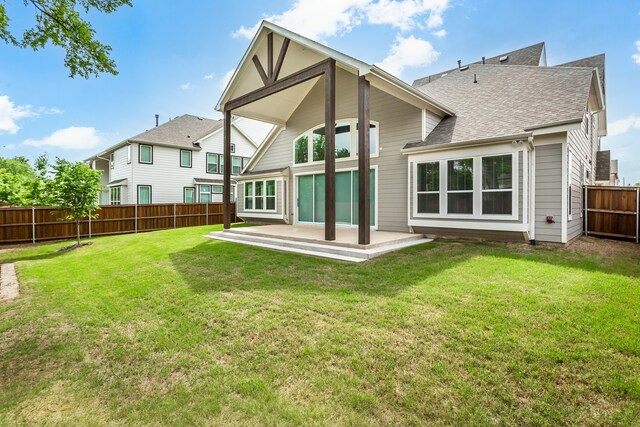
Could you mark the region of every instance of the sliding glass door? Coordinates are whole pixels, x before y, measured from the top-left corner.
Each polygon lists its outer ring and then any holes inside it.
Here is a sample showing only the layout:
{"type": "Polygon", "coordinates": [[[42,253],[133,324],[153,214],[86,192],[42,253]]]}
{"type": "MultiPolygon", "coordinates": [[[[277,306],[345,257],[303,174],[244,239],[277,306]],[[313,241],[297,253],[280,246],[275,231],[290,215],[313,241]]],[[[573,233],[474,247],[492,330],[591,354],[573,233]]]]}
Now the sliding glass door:
{"type": "MultiPolygon", "coordinates": [[[[304,222],[323,223],[325,206],[324,200],[325,192],[325,174],[308,175],[298,176],[297,180],[298,222],[304,222]]],[[[359,174],[357,170],[336,173],[336,224],[358,225],[358,184],[359,174]]],[[[369,174],[370,184],[370,207],[371,211],[370,225],[374,226],[376,209],[375,169],[371,169],[369,174]]]]}

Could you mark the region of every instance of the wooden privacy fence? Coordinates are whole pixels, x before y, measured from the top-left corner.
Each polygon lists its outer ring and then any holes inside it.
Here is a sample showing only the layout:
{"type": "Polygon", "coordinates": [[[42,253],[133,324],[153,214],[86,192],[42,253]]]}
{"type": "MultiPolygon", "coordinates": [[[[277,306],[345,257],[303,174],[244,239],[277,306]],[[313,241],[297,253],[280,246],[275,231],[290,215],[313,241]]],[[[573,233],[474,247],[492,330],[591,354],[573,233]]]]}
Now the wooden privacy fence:
{"type": "Polygon", "coordinates": [[[585,202],[585,234],[597,237],[612,238],[632,240],[638,243],[640,238],[640,188],[634,187],[610,187],[586,186],[584,192],[585,202]]]}
{"type": "MultiPolygon", "coordinates": [[[[218,224],[223,224],[223,203],[197,203],[189,204],[180,203],[176,204],[124,205],[102,206],[96,213],[100,216],[96,219],[81,219],[80,233],[82,237],[122,234],[185,227],[218,224]]],[[[76,237],[76,227],[74,221],[62,221],[64,214],[55,211],[53,207],[25,207],[0,208],[0,244],[5,244],[70,239],[76,237]]],[[[231,203],[231,222],[237,221],[235,203],[231,203]]]]}

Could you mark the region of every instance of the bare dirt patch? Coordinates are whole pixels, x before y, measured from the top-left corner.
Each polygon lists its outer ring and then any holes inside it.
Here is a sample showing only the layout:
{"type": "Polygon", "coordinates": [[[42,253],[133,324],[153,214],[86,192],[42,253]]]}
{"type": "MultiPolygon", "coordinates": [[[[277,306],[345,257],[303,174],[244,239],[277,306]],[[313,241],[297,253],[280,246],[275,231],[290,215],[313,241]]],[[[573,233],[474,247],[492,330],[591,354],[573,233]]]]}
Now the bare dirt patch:
{"type": "Polygon", "coordinates": [[[85,242],[85,243],[70,245],[72,246],[68,246],[58,249],[57,252],[65,252],[80,248],[86,246],[92,245],[94,243],[92,242],[85,242]]]}
{"type": "Polygon", "coordinates": [[[581,237],[568,246],[567,249],[578,253],[603,255],[612,257],[629,256],[629,255],[640,256],[640,245],[634,243],[621,241],[601,239],[590,237],[581,237]]]}

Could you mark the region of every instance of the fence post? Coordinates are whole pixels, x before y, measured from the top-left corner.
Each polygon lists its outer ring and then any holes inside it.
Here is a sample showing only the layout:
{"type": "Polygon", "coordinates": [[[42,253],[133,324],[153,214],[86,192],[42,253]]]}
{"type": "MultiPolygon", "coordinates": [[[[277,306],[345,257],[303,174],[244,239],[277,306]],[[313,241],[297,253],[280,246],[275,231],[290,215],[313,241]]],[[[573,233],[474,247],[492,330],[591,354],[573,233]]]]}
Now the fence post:
{"type": "Polygon", "coordinates": [[[640,188],[637,188],[636,191],[636,243],[640,243],[640,188]]]}
{"type": "Polygon", "coordinates": [[[91,213],[90,211],[88,218],[88,238],[91,239],[91,213]]]}
{"type": "Polygon", "coordinates": [[[176,203],[174,203],[173,206],[173,228],[176,228],[176,203]]]}
{"type": "Polygon", "coordinates": [[[205,203],[205,213],[206,211],[205,218],[205,224],[208,225],[208,215],[209,217],[208,210],[208,203],[205,203]]]}
{"type": "Polygon", "coordinates": [[[36,233],[35,218],[35,207],[32,206],[32,243],[36,244],[36,236],[35,231],[36,233]]]}
{"type": "Polygon", "coordinates": [[[584,216],[585,220],[584,224],[585,230],[585,236],[588,236],[588,194],[589,190],[588,186],[585,186],[584,205],[584,216]]]}
{"type": "Polygon", "coordinates": [[[134,205],[134,233],[137,233],[138,229],[138,204],[134,205]]]}

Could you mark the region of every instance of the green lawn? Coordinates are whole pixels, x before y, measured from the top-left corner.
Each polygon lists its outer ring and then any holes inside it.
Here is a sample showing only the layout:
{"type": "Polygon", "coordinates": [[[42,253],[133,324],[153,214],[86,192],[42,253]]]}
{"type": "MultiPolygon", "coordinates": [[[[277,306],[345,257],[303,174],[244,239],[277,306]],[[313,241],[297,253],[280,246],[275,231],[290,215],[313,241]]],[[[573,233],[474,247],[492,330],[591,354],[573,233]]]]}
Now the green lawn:
{"type": "Polygon", "coordinates": [[[16,301],[0,304],[0,424],[146,424],[183,425],[328,424],[332,425],[407,424],[591,425],[640,423],[640,249],[632,244],[582,241],[583,251],[500,244],[445,242],[428,243],[358,265],[203,239],[202,235],[217,227],[201,227],[95,239],[93,245],[69,252],[55,252],[67,242],[0,252],[0,262],[16,261],[23,293],[16,301]]]}

